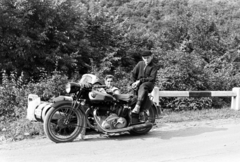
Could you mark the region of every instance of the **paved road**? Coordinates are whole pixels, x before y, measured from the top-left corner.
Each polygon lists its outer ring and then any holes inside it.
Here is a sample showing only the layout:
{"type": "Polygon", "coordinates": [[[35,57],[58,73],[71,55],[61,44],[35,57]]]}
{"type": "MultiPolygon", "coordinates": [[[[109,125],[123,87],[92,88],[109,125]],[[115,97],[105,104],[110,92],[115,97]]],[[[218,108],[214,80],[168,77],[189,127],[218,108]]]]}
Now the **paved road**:
{"type": "Polygon", "coordinates": [[[78,140],[72,143],[56,144],[47,139],[34,139],[0,145],[0,162],[81,162],[147,162],[218,162],[240,162],[240,122],[238,121],[225,122],[221,121],[209,122],[197,122],[169,124],[159,124],[159,126],[146,135],[142,136],[134,136],[126,135],[107,137],[96,135],[87,137],[84,141],[78,140]]]}

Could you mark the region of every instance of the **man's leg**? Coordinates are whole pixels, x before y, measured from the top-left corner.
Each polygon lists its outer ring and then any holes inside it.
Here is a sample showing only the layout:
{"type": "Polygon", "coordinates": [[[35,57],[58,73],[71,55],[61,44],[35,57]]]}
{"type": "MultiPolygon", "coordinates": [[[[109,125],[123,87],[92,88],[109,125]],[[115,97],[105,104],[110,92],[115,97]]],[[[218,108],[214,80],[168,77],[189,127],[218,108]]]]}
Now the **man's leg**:
{"type": "Polygon", "coordinates": [[[146,97],[147,94],[148,96],[148,92],[149,93],[153,90],[154,84],[150,82],[146,82],[142,84],[141,84],[138,90],[138,96],[136,105],[132,112],[135,113],[139,113],[140,109],[140,108],[146,97]]]}

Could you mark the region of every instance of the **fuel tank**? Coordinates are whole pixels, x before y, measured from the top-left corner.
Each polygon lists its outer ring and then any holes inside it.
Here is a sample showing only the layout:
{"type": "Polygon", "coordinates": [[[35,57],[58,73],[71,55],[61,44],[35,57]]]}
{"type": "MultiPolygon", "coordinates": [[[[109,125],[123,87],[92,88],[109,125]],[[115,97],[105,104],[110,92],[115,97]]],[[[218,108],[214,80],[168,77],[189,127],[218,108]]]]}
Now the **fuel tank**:
{"type": "Polygon", "coordinates": [[[95,102],[100,102],[105,101],[109,102],[110,101],[114,101],[114,97],[106,93],[104,93],[96,91],[91,91],[93,92],[89,92],[89,97],[90,101],[95,102]]]}

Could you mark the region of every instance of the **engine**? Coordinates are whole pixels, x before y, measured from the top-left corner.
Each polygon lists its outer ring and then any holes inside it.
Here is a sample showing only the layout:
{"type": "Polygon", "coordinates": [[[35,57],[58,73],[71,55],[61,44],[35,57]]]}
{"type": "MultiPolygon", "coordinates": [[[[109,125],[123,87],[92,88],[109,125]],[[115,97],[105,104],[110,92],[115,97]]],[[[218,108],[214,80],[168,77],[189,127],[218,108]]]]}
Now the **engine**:
{"type": "Polygon", "coordinates": [[[99,120],[102,127],[106,129],[118,129],[126,127],[129,122],[129,117],[128,115],[130,110],[127,108],[125,107],[128,107],[121,104],[111,104],[107,105],[102,104],[97,106],[98,108],[97,115],[99,120]]]}
{"type": "Polygon", "coordinates": [[[102,122],[101,126],[106,129],[118,129],[123,128],[127,126],[127,120],[125,118],[121,117],[120,117],[116,114],[113,113],[104,120],[102,122]]]}

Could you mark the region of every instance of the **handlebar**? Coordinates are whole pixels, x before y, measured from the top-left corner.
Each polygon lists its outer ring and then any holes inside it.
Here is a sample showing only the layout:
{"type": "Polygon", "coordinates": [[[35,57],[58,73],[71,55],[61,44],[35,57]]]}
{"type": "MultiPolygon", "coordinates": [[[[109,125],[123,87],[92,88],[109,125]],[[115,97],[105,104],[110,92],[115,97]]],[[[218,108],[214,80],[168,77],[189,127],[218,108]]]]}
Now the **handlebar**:
{"type": "Polygon", "coordinates": [[[105,88],[108,86],[104,85],[93,85],[90,83],[86,84],[82,84],[82,85],[79,84],[82,89],[83,88],[92,89],[101,88],[105,88]]]}
{"type": "Polygon", "coordinates": [[[106,88],[108,86],[104,85],[94,85],[92,86],[93,90],[95,88],[106,88]]]}

